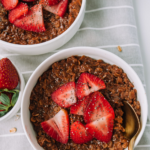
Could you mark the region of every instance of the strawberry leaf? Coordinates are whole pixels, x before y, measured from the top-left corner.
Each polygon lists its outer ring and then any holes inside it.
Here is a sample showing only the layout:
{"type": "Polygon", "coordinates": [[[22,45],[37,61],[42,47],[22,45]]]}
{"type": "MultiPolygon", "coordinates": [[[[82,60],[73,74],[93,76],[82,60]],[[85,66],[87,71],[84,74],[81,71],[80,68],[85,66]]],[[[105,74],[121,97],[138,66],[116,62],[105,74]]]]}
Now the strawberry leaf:
{"type": "Polygon", "coordinates": [[[0,117],[4,116],[7,112],[8,111],[0,111],[0,117]]]}
{"type": "Polygon", "coordinates": [[[0,110],[4,110],[8,111],[8,106],[7,106],[0,104],[0,110]]]}
{"type": "Polygon", "coordinates": [[[0,101],[5,105],[10,106],[10,101],[9,97],[5,94],[1,93],[0,97],[0,101]]]}
{"type": "Polygon", "coordinates": [[[0,89],[0,92],[4,92],[15,93],[20,91],[16,89],[11,90],[5,89],[0,89]]]}
{"type": "Polygon", "coordinates": [[[11,105],[14,106],[18,98],[19,94],[19,92],[17,92],[13,94],[11,102],[11,105]]]}

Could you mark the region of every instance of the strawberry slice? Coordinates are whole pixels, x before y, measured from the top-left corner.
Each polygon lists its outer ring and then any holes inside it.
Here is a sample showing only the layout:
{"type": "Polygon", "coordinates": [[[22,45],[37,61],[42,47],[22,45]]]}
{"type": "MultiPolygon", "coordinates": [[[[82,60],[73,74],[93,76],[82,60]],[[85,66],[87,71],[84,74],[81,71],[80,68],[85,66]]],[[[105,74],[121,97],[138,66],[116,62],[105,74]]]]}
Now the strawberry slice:
{"type": "Polygon", "coordinates": [[[75,90],[75,82],[70,82],[66,84],[65,84],[58,89],[54,92],[53,92],[51,96],[52,100],[60,106],[66,108],[67,108],[76,103],[77,99],[76,101],[75,90]]]}
{"type": "Polygon", "coordinates": [[[87,131],[94,137],[99,140],[103,142],[109,142],[111,140],[113,129],[113,124],[115,116],[114,111],[110,104],[109,103],[100,92],[96,92],[91,94],[91,98],[87,108],[84,114],[84,121],[89,124],[86,125],[86,127],[87,131]]]}
{"type": "Polygon", "coordinates": [[[84,121],[87,123],[97,120],[110,114],[112,115],[112,119],[114,119],[115,116],[114,111],[113,109],[109,103],[105,98],[100,92],[96,92],[92,94],[91,97],[89,104],[84,114],[84,121]]]}
{"type": "Polygon", "coordinates": [[[1,0],[1,2],[6,10],[10,10],[16,7],[18,3],[18,0],[1,0]]]}
{"type": "Polygon", "coordinates": [[[112,114],[108,114],[107,116],[102,117],[99,119],[95,121],[88,124],[86,124],[86,130],[94,137],[98,140],[100,140],[100,141],[108,143],[111,139],[113,132],[113,124],[114,124],[113,120],[113,116],[112,114]]]}
{"type": "Polygon", "coordinates": [[[47,6],[52,6],[57,4],[61,1],[63,0],[43,0],[43,3],[49,5],[47,6]]]}
{"type": "Polygon", "coordinates": [[[42,6],[41,4],[37,4],[39,5],[34,5],[28,12],[26,16],[23,16],[15,21],[14,24],[16,26],[25,30],[36,32],[43,32],[47,29],[45,29],[43,17],[42,6]]]}
{"type": "Polygon", "coordinates": [[[71,105],[70,112],[71,114],[82,115],[84,115],[84,113],[88,104],[89,104],[90,96],[88,96],[84,97],[82,100],[78,100],[77,104],[76,102],[72,107],[71,105]]]}
{"type": "Polygon", "coordinates": [[[36,0],[34,0],[21,0],[27,2],[32,2],[36,0]]]}
{"type": "Polygon", "coordinates": [[[79,78],[77,82],[76,89],[76,94],[78,99],[82,99],[83,97],[88,95],[93,92],[97,91],[101,89],[105,89],[106,87],[106,86],[103,80],[102,80],[96,76],[93,75],[88,73],[82,73],[79,78]]]}
{"type": "Polygon", "coordinates": [[[8,16],[10,23],[12,23],[17,19],[24,15],[25,16],[28,12],[28,5],[24,3],[23,4],[22,2],[18,4],[17,7],[16,7],[12,10],[9,12],[9,18],[8,16]]]}
{"type": "Polygon", "coordinates": [[[79,121],[74,122],[71,126],[71,131],[70,135],[72,140],[73,140],[74,143],[79,144],[83,144],[88,142],[92,140],[93,138],[86,130],[85,126],[79,121]]]}
{"type": "Polygon", "coordinates": [[[66,110],[63,109],[61,110],[52,118],[47,121],[41,123],[41,125],[43,129],[46,133],[57,141],[61,143],[66,144],[68,142],[69,136],[69,118],[68,114],[66,110]]]}
{"type": "Polygon", "coordinates": [[[68,0],[62,0],[57,4],[53,6],[49,6],[49,2],[46,0],[41,0],[40,3],[41,4],[42,4],[44,9],[50,12],[60,16],[61,17],[63,17],[65,15],[67,8],[68,4],[68,0]]]}

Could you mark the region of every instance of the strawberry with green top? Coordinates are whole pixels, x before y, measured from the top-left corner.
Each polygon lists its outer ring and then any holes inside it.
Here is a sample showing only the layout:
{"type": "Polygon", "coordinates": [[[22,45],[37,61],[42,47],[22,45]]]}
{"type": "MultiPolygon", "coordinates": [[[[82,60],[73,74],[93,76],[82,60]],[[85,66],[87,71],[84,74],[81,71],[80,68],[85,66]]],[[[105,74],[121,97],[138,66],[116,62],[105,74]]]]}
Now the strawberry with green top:
{"type": "Polygon", "coordinates": [[[19,82],[19,77],[17,71],[14,66],[8,58],[4,58],[0,60],[0,117],[4,116],[15,104],[17,100],[19,95],[19,91],[15,89],[17,86],[19,82]]]}
{"type": "Polygon", "coordinates": [[[17,71],[14,66],[8,58],[4,58],[0,60],[0,89],[6,89],[11,90],[16,88],[18,84],[19,80],[19,79],[17,71]]]}

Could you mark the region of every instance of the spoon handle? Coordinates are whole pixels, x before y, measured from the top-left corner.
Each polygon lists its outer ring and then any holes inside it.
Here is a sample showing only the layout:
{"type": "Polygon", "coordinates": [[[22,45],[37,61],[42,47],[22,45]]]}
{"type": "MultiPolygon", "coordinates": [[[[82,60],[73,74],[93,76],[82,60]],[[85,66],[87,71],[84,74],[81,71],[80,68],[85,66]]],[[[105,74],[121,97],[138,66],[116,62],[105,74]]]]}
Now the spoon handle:
{"type": "Polygon", "coordinates": [[[134,150],[134,146],[135,140],[137,138],[133,137],[130,141],[129,143],[128,150],[134,150]]]}

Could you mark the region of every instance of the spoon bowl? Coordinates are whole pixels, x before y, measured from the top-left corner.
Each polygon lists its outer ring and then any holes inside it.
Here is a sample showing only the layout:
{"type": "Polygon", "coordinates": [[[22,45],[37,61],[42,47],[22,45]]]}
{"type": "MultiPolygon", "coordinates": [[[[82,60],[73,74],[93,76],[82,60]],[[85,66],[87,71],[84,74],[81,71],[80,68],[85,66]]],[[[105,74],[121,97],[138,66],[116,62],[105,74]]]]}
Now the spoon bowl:
{"type": "Polygon", "coordinates": [[[129,143],[128,150],[133,150],[134,148],[134,144],[137,137],[140,132],[141,126],[141,124],[139,118],[134,109],[129,102],[125,101],[123,102],[124,104],[123,108],[124,112],[124,125],[125,131],[124,135],[129,141],[129,143]]]}

